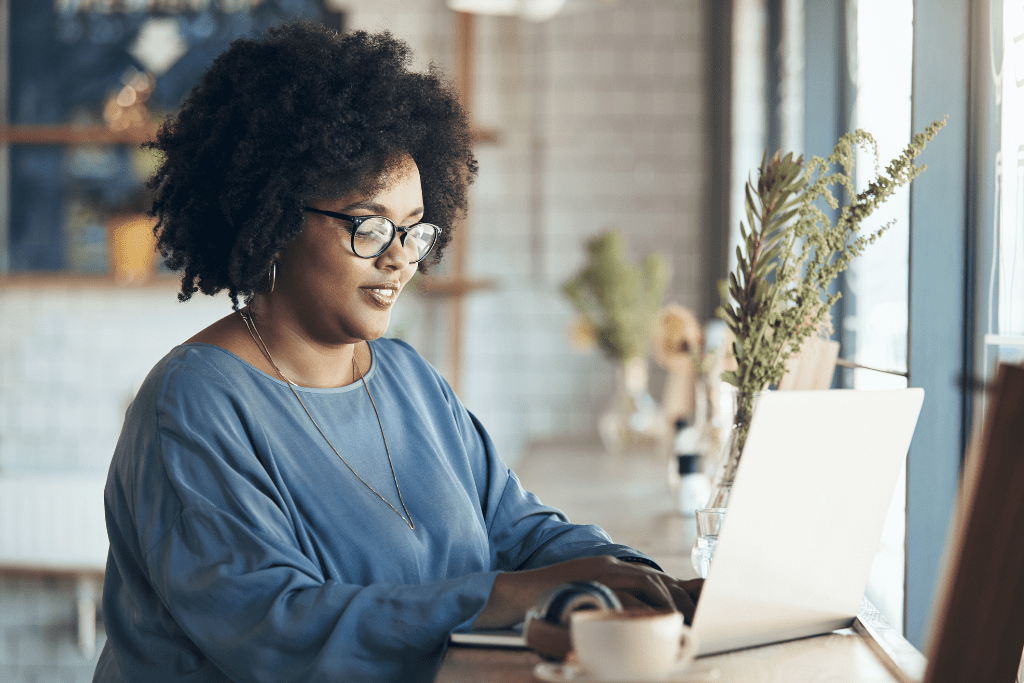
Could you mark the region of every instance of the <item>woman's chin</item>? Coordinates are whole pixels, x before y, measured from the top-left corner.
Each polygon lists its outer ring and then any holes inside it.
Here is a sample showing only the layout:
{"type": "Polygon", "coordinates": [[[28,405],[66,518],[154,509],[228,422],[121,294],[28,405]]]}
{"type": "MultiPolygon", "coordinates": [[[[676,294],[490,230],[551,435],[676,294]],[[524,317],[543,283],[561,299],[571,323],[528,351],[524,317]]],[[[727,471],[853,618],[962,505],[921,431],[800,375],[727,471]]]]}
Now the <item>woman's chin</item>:
{"type": "Polygon", "coordinates": [[[363,340],[370,341],[378,339],[386,335],[390,326],[390,310],[382,314],[378,313],[370,324],[365,325],[359,332],[359,338],[363,340]]]}

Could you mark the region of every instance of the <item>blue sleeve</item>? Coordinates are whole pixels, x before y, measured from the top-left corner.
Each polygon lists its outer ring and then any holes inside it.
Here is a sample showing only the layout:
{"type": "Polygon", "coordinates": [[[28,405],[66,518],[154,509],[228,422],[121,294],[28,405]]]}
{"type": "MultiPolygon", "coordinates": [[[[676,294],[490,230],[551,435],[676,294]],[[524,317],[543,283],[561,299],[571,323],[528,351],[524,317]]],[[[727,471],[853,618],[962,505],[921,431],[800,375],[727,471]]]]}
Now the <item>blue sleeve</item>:
{"type": "Polygon", "coordinates": [[[493,443],[483,425],[451,394],[448,401],[452,404],[466,444],[466,449],[481,466],[477,474],[488,527],[488,533],[495,559],[495,568],[504,571],[532,569],[576,558],[600,555],[649,559],[644,553],[627,546],[613,543],[607,533],[598,526],[571,523],[560,510],[543,504],[535,495],[525,490],[514,473],[497,456],[493,443]]]}

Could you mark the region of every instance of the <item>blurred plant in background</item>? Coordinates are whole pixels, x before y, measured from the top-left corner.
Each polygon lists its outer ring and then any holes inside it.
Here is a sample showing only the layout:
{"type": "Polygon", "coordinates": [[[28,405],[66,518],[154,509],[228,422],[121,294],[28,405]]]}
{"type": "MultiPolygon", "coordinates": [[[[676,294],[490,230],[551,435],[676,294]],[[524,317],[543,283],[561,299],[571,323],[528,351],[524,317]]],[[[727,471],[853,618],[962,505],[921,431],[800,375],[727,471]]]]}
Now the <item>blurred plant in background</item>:
{"type": "Polygon", "coordinates": [[[638,266],[627,261],[624,237],[617,231],[608,231],[587,242],[588,260],[579,273],[563,285],[562,291],[579,313],[570,330],[570,338],[577,348],[595,344],[616,364],[616,382],[605,409],[598,419],[598,432],[606,448],[615,452],[647,442],[652,444],[663,434],[664,426],[657,405],[648,392],[647,354],[651,337],[669,278],[669,267],[663,254],[649,254],[638,266]]]}
{"type": "Polygon", "coordinates": [[[662,254],[650,254],[637,266],[626,261],[624,237],[617,231],[608,231],[590,240],[587,245],[588,261],[579,273],[563,285],[562,291],[580,314],[574,325],[581,338],[592,336],[598,346],[612,359],[619,362],[645,358],[654,323],[663,299],[669,276],[667,261],[662,254]]]}

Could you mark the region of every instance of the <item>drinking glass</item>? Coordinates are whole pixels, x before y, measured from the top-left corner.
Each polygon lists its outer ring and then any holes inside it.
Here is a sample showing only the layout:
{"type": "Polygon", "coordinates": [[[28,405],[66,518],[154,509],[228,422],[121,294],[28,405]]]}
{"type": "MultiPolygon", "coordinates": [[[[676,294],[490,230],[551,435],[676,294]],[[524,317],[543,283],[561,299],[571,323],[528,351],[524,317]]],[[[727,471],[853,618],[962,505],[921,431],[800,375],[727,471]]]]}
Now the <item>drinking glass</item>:
{"type": "Polygon", "coordinates": [[[697,544],[695,557],[693,558],[694,568],[703,579],[708,577],[718,536],[726,514],[726,508],[706,508],[695,511],[695,515],[697,530],[697,544]]]}

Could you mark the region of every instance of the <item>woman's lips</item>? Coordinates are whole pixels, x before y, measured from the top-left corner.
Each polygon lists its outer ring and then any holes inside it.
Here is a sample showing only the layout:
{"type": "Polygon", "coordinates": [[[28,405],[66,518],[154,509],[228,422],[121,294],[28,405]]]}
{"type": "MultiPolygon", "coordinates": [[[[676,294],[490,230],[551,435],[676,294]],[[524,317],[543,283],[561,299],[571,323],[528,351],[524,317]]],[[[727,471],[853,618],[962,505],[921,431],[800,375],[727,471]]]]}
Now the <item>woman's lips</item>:
{"type": "Polygon", "coordinates": [[[361,288],[372,302],[383,308],[387,308],[393,305],[397,299],[398,295],[398,289],[391,286],[380,286],[378,287],[367,287],[361,288]]]}

